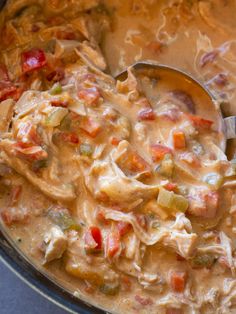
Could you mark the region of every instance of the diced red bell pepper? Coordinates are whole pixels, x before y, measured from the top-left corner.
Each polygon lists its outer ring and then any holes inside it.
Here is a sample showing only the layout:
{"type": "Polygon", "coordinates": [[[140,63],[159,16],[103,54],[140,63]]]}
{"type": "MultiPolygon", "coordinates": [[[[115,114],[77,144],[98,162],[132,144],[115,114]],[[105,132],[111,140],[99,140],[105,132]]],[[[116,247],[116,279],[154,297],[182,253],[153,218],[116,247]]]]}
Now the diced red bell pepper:
{"type": "Polygon", "coordinates": [[[19,99],[15,97],[17,90],[16,86],[13,83],[9,82],[0,82],[0,101],[1,101],[5,100],[9,98],[12,98],[16,100],[19,99]]]}
{"type": "Polygon", "coordinates": [[[149,52],[150,50],[153,54],[157,55],[158,54],[162,51],[164,44],[159,41],[151,41],[151,43],[150,41],[146,47],[146,50],[147,48],[149,52]]]}
{"type": "Polygon", "coordinates": [[[169,182],[165,184],[164,187],[165,189],[169,191],[174,191],[175,193],[178,187],[176,183],[174,183],[169,182]]]}
{"type": "Polygon", "coordinates": [[[154,162],[157,162],[162,160],[166,154],[172,154],[172,152],[171,148],[168,147],[160,144],[154,144],[152,145],[151,146],[151,150],[152,158],[154,162]]]}
{"type": "Polygon", "coordinates": [[[120,248],[120,235],[118,231],[118,230],[116,231],[111,231],[108,235],[106,241],[106,255],[108,258],[112,258],[119,252],[120,248]]]}
{"type": "Polygon", "coordinates": [[[188,114],[186,114],[186,115],[196,128],[200,129],[209,130],[211,129],[213,122],[213,121],[205,119],[196,115],[188,114]]]}
{"type": "Polygon", "coordinates": [[[180,131],[174,131],[173,134],[173,145],[175,149],[182,149],[186,148],[186,140],[184,132],[180,131]]]}
{"type": "Polygon", "coordinates": [[[64,141],[65,142],[74,144],[78,144],[80,142],[78,137],[77,134],[70,132],[72,133],[61,132],[60,135],[60,139],[64,141]]]}
{"type": "Polygon", "coordinates": [[[41,49],[40,49],[35,48],[28,51],[23,52],[21,55],[22,69],[23,73],[27,73],[37,69],[39,69],[45,66],[47,63],[46,57],[44,51],[41,49]]]}
{"type": "Polygon", "coordinates": [[[21,143],[13,145],[16,153],[19,157],[31,160],[40,160],[47,159],[48,155],[48,153],[44,150],[43,150],[41,146],[33,146],[25,148],[22,148],[20,144],[21,143]]]}
{"type": "Polygon", "coordinates": [[[182,256],[178,254],[176,254],[176,260],[182,262],[187,260],[182,256]]]}
{"type": "Polygon", "coordinates": [[[166,314],[183,314],[183,313],[182,309],[173,308],[169,308],[166,310],[166,314]]]}
{"type": "Polygon", "coordinates": [[[135,300],[140,304],[143,306],[153,305],[154,302],[153,301],[150,297],[142,297],[138,295],[135,295],[135,300]]]}
{"type": "Polygon", "coordinates": [[[120,221],[119,223],[118,221],[117,228],[121,237],[128,233],[131,229],[131,224],[123,221],[120,221]]]}
{"type": "Polygon", "coordinates": [[[175,292],[182,293],[184,291],[186,283],[186,272],[174,271],[172,271],[170,275],[170,281],[171,289],[175,292]]]}
{"type": "Polygon", "coordinates": [[[128,170],[135,173],[140,172],[147,171],[151,171],[150,169],[150,165],[136,152],[131,152],[129,153],[128,153],[126,158],[125,159],[125,165],[128,170]]]}
{"type": "Polygon", "coordinates": [[[22,148],[25,148],[31,146],[35,144],[39,145],[43,142],[42,141],[37,132],[36,127],[36,126],[29,121],[25,122],[21,122],[16,136],[17,140],[22,148]]]}
{"type": "Polygon", "coordinates": [[[218,207],[219,201],[219,195],[217,191],[207,191],[207,193],[205,192],[200,192],[196,194],[196,193],[193,195],[189,195],[189,203],[190,205],[188,211],[193,215],[198,217],[207,218],[215,218],[218,207]]]}
{"type": "Polygon", "coordinates": [[[92,226],[86,231],[84,239],[85,243],[85,249],[90,250],[101,250],[102,246],[102,236],[101,232],[99,228],[94,226],[92,226]]]}
{"type": "Polygon", "coordinates": [[[49,73],[46,77],[47,80],[51,82],[58,82],[64,79],[65,75],[65,72],[63,68],[56,68],[55,70],[49,73]]]}
{"type": "Polygon", "coordinates": [[[143,214],[136,214],[136,218],[138,223],[143,229],[147,230],[147,219],[145,215],[143,214]]]}
{"type": "Polygon", "coordinates": [[[66,101],[61,100],[57,99],[59,100],[54,99],[56,100],[51,100],[51,106],[56,107],[60,107],[67,108],[69,104],[68,101],[64,100],[66,101]]]}
{"type": "MultiPolygon", "coordinates": [[[[47,19],[46,24],[47,22],[47,25],[53,26],[57,26],[65,23],[65,18],[61,17],[63,16],[56,15],[56,16],[54,15],[52,16],[51,16],[47,19]]],[[[54,7],[56,4],[57,2],[58,4],[58,1],[53,1],[55,2],[54,7]]]]}
{"type": "Polygon", "coordinates": [[[207,217],[212,218],[213,218],[217,215],[216,214],[219,204],[219,193],[216,191],[212,191],[205,195],[206,206],[207,208],[207,217]]]}
{"type": "Polygon", "coordinates": [[[57,31],[55,35],[56,38],[58,39],[71,40],[75,40],[77,36],[76,35],[73,31],[57,31]]]}
{"type": "Polygon", "coordinates": [[[100,223],[108,225],[106,224],[109,224],[109,220],[105,218],[105,215],[102,209],[99,209],[96,214],[96,218],[100,223]]]}
{"type": "Polygon", "coordinates": [[[6,66],[4,64],[0,64],[0,82],[4,81],[7,82],[5,81],[10,81],[10,80],[6,66]]]}
{"type": "Polygon", "coordinates": [[[103,191],[102,190],[99,194],[98,192],[97,199],[101,202],[106,203],[110,201],[110,199],[108,195],[103,191]]]}
{"type": "Polygon", "coordinates": [[[18,100],[17,96],[16,98],[17,90],[18,90],[16,86],[12,83],[9,77],[7,69],[5,65],[4,64],[0,64],[0,101],[6,100],[8,98],[12,98],[16,100],[18,100]]]}
{"type": "Polygon", "coordinates": [[[1,212],[1,217],[3,221],[5,224],[5,225],[9,226],[12,225],[13,221],[14,223],[14,219],[12,219],[12,217],[9,212],[10,211],[6,209],[1,212]]]}
{"type": "Polygon", "coordinates": [[[117,145],[119,144],[121,140],[115,137],[112,137],[111,140],[111,144],[115,146],[119,146],[117,145]]]}
{"type": "Polygon", "coordinates": [[[132,283],[129,277],[125,275],[121,276],[122,285],[122,289],[127,292],[130,291],[131,291],[132,283]]]}
{"type": "Polygon", "coordinates": [[[145,172],[145,175],[149,177],[151,174],[151,168],[147,161],[142,158],[136,151],[130,150],[129,150],[125,155],[118,163],[120,167],[124,172],[128,172],[132,174],[136,174],[140,173],[145,172]]]}
{"type": "Polygon", "coordinates": [[[11,226],[12,225],[15,223],[27,223],[29,218],[29,213],[23,209],[17,206],[13,207],[9,207],[2,210],[0,215],[3,221],[7,226],[11,226]]]}
{"type": "Polygon", "coordinates": [[[40,26],[36,24],[33,24],[31,28],[31,32],[36,33],[34,32],[38,32],[40,30],[40,26]]]}
{"type": "Polygon", "coordinates": [[[101,95],[97,87],[93,86],[95,87],[85,88],[83,88],[79,89],[78,94],[79,99],[80,99],[84,100],[87,105],[91,105],[96,106],[98,103],[99,99],[101,96],[101,95]]]}
{"type": "Polygon", "coordinates": [[[83,130],[89,135],[94,138],[96,137],[101,130],[101,125],[96,121],[89,117],[85,117],[80,123],[79,127],[83,130]]]}
{"type": "Polygon", "coordinates": [[[151,121],[155,120],[156,116],[155,117],[155,113],[152,108],[147,108],[140,110],[138,113],[138,119],[144,121],[151,121]]]}
{"type": "Polygon", "coordinates": [[[12,186],[11,193],[10,191],[9,204],[7,205],[12,206],[17,203],[17,202],[19,199],[20,195],[22,191],[22,186],[20,185],[15,185],[17,186],[12,186]]]}

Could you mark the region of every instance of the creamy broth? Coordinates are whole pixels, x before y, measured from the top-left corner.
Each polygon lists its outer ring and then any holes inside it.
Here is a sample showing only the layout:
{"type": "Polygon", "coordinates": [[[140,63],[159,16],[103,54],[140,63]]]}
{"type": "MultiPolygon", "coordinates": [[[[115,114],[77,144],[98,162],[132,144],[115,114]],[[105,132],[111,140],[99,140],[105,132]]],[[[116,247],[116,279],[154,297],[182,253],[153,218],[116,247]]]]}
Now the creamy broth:
{"type": "Polygon", "coordinates": [[[225,113],[234,113],[235,91],[235,2],[230,0],[204,1],[116,1],[39,1],[19,0],[9,2],[1,13],[0,98],[1,131],[0,151],[1,199],[0,214],[2,227],[23,255],[42,272],[74,295],[111,313],[191,314],[196,313],[235,313],[235,205],[234,189],[236,173],[235,160],[229,161],[224,151],[224,140],[220,115],[207,95],[196,85],[164,70],[143,72],[129,69],[127,77],[121,81],[112,77],[134,62],[148,59],[177,67],[193,75],[208,86],[225,113]]]}

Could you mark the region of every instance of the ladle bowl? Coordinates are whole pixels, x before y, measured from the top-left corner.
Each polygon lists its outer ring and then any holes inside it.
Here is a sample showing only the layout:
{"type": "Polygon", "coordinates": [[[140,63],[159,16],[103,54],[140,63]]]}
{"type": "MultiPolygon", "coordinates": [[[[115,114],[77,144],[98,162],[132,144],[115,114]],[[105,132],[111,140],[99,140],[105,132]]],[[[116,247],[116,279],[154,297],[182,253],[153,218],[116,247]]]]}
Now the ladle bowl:
{"type": "MultiPolygon", "coordinates": [[[[140,73],[144,73],[148,76],[149,71],[154,71],[158,75],[159,72],[164,73],[168,73],[168,75],[172,75],[176,77],[180,80],[185,81],[185,83],[189,83],[194,84],[195,88],[197,86],[208,99],[212,105],[212,109],[217,115],[218,119],[218,130],[220,133],[220,145],[222,150],[225,151],[226,147],[227,140],[230,139],[236,138],[236,116],[223,117],[220,106],[218,102],[208,88],[202,83],[191,75],[181,70],[171,66],[167,65],[160,64],[153,61],[139,61],[128,67],[132,69],[136,72],[140,73]]],[[[126,69],[116,75],[115,79],[123,81],[127,78],[128,74],[128,69],[126,69]]]]}

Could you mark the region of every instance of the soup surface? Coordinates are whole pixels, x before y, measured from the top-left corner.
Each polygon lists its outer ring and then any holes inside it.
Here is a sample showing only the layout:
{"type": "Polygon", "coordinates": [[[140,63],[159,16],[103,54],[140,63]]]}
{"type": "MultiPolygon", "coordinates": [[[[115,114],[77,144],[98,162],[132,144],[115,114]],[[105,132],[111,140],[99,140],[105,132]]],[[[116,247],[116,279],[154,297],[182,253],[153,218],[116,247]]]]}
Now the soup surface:
{"type": "Polygon", "coordinates": [[[225,151],[221,117],[208,96],[188,80],[180,80],[178,76],[165,70],[151,71],[128,69],[128,75],[121,81],[112,77],[136,61],[148,59],[177,67],[193,75],[207,85],[226,114],[234,114],[236,65],[236,42],[235,1],[226,0],[182,1],[159,1],[147,0],[109,1],[11,0],[0,14],[1,39],[0,46],[0,213],[1,227],[22,254],[41,271],[76,296],[112,313],[155,313],[161,314],[236,313],[236,243],[235,239],[236,199],[234,193],[236,182],[236,165],[233,148],[227,158],[225,151]]]}

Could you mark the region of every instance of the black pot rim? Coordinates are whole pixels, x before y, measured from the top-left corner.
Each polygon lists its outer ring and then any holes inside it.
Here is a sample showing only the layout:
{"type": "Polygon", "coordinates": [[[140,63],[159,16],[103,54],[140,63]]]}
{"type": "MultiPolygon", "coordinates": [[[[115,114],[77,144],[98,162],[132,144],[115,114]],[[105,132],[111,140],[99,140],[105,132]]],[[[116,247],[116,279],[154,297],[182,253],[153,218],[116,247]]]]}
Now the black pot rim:
{"type": "Polygon", "coordinates": [[[103,314],[108,313],[93,306],[74,296],[70,293],[54,282],[48,277],[44,275],[41,271],[36,269],[27,259],[27,258],[16,249],[11,240],[0,227],[0,261],[5,265],[19,278],[25,283],[32,289],[44,297],[51,302],[63,309],[69,313],[74,314],[103,314]]]}

